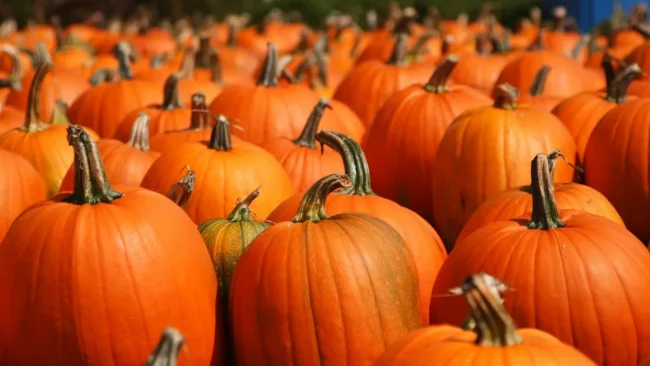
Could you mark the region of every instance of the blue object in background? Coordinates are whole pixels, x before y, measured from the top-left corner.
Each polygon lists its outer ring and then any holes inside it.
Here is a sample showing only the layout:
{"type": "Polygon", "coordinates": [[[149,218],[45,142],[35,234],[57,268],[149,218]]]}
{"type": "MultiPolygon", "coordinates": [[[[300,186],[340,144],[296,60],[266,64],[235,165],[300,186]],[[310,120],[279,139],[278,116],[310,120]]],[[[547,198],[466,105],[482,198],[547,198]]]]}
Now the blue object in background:
{"type": "Polygon", "coordinates": [[[542,8],[545,19],[550,16],[553,8],[559,6],[564,6],[567,10],[567,14],[575,18],[581,31],[585,33],[590,31],[604,21],[608,20],[611,16],[616,3],[620,3],[627,17],[633,6],[639,3],[647,3],[647,1],[631,0],[542,0],[542,8]]]}

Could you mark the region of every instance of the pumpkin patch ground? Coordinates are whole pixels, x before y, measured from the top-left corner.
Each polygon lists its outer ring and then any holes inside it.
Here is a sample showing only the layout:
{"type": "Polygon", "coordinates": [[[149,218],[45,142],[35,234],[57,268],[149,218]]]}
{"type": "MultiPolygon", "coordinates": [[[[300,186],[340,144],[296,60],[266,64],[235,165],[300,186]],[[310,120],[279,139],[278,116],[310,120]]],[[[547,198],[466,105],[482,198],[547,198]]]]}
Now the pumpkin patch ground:
{"type": "Polygon", "coordinates": [[[584,18],[562,6],[527,9],[532,1],[482,2],[459,0],[439,8],[421,2],[377,0],[203,2],[115,0],[107,13],[100,2],[13,0],[0,4],[0,365],[141,366],[257,366],[568,365],[650,366],[650,99],[650,24],[647,5],[622,3],[601,16],[604,26],[586,29],[584,18]]]}

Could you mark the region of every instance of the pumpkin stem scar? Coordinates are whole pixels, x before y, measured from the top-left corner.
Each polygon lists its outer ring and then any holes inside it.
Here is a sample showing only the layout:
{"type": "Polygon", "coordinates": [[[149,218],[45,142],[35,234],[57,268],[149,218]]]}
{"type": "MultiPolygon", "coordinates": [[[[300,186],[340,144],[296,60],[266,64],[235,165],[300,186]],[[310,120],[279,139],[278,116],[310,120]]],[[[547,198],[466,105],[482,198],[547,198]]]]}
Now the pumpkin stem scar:
{"type": "Polygon", "coordinates": [[[166,197],[173,201],[180,207],[185,210],[195,186],[195,172],[187,165],[183,168],[187,170],[184,176],[167,191],[166,197]]]}
{"type": "Polygon", "coordinates": [[[547,230],[553,228],[560,228],[567,225],[561,221],[554,196],[554,183],[551,174],[556,157],[561,153],[557,152],[551,158],[554,163],[549,163],[549,156],[542,153],[536,155],[531,164],[531,187],[533,199],[533,209],[531,219],[526,226],[531,229],[547,230]]]}
{"type": "Polygon", "coordinates": [[[118,70],[121,80],[129,80],[133,79],[133,76],[130,64],[130,59],[132,51],[129,45],[124,41],[122,41],[117,43],[114,48],[114,53],[119,63],[118,70]]]}
{"type": "Polygon", "coordinates": [[[160,340],[156,347],[145,363],[145,366],[160,366],[164,365],[171,366],[176,366],[181,349],[185,349],[184,346],[185,341],[183,336],[174,328],[168,327],[163,332],[160,340]]]}
{"type": "Polygon", "coordinates": [[[345,174],[350,178],[351,184],[350,186],[340,190],[341,194],[364,196],[365,195],[375,195],[371,187],[369,167],[364,153],[359,144],[347,136],[339,132],[333,131],[321,131],[316,136],[316,140],[320,142],[321,146],[326,145],[338,152],[341,156],[344,164],[345,174]]]}
{"type": "Polygon", "coordinates": [[[123,196],[122,193],[113,190],[106,176],[104,166],[95,142],[90,137],[83,128],[77,125],[69,125],[67,129],[67,136],[69,145],[73,148],[75,157],[74,164],[74,189],[71,195],[62,200],[65,202],[81,205],[86,204],[109,203],[123,196]]]}
{"type": "Polygon", "coordinates": [[[239,201],[233,210],[226,219],[232,222],[247,221],[252,220],[251,215],[250,205],[259,195],[261,186],[254,190],[243,200],[239,201]]]}
{"type": "Polygon", "coordinates": [[[322,178],[313,185],[305,194],[299,206],[297,213],[291,221],[295,223],[299,223],[308,221],[316,222],[329,218],[325,210],[326,202],[328,195],[338,189],[350,187],[351,183],[350,179],[347,175],[339,174],[332,174],[322,178]]]}
{"type": "Polygon", "coordinates": [[[494,103],[493,107],[502,109],[511,110],[518,108],[516,102],[519,96],[519,90],[515,87],[507,83],[502,84],[498,85],[495,91],[494,103]]]}
{"type": "Polygon", "coordinates": [[[25,122],[21,130],[32,132],[43,130],[46,126],[40,119],[40,94],[43,81],[48,72],[53,68],[53,64],[48,62],[43,62],[38,67],[32,80],[28,96],[27,111],[25,115],[25,122]]]}
{"type": "Polygon", "coordinates": [[[551,70],[551,66],[545,65],[539,69],[533,81],[529,90],[529,96],[543,96],[545,87],[547,79],[549,74],[551,70]]]}
{"type": "Polygon", "coordinates": [[[408,40],[409,36],[404,33],[399,33],[391,55],[387,63],[387,64],[397,66],[406,66],[407,64],[406,58],[407,54],[408,40]]]}
{"type": "Polygon", "coordinates": [[[225,116],[220,115],[216,117],[216,123],[212,130],[211,137],[209,143],[209,147],[215,150],[220,151],[228,151],[232,150],[232,145],[231,136],[229,128],[229,122],[225,116]]]}
{"type": "Polygon", "coordinates": [[[163,102],[161,106],[161,109],[169,111],[182,107],[184,106],[180,99],[178,85],[179,80],[181,77],[180,73],[176,73],[169,76],[165,82],[163,89],[163,102]]]}
{"type": "Polygon", "coordinates": [[[468,302],[470,309],[470,316],[474,323],[474,331],[477,335],[475,344],[488,347],[497,347],[512,346],[517,344],[521,344],[523,340],[517,331],[515,322],[505,309],[499,296],[491,284],[497,280],[490,276],[484,273],[479,274],[468,277],[461,286],[462,292],[468,302]]]}
{"type": "Polygon", "coordinates": [[[634,63],[627,66],[620,72],[616,76],[611,83],[611,87],[608,88],[607,93],[608,91],[607,99],[616,103],[619,104],[623,103],[626,99],[627,90],[632,81],[640,75],[642,71],[638,64],[634,63]]]}
{"type": "Polygon", "coordinates": [[[10,75],[4,79],[0,79],[0,88],[8,87],[16,91],[22,91],[22,84],[21,80],[22,72],[22,65],[20,61],[19,55],[19,51],[13,46],[8,44],[3,44],[0,48],[0,53],[6,54],[11,60],[12,67],[11,68],[10,75]]]}
{"type": "Polygon", "coordinates": [[[136,119],[132,125],[130,138],[127,143],[130,146],[141,151],[147,152],[150,151],[149,138],[149,128],[150,118],[146,112],[141,112],[136,119]]]}
{"type": "Polygon", "coordinates": [[[458,57],[454,55],[448,55],[445,59],[439,66],[437,66],[434,72],[428,81],[424,86],[424,89],[430,92],[437,93],[443,93],[449,91],[447,85],[450,75],[457,65],[459,61],[458,57]]]}
{"type": "Polygon", "coordinates": [[[316,134],[321,120],[323,116],[326,109],[333,109],[326,98],[321,98],[312,111],[309,116],[306,124],[302,131],[300,136],[293,142],[300,147],[312,148],[316,148],[316,134]]]}
{"type": "Polygon", "coordinates": [[[278,67],[278,52],[277,48],[273,43],[269,43],[267,53],[260,76],[256,84],[267,87],[278,86],[279,71],[278,67]]]}

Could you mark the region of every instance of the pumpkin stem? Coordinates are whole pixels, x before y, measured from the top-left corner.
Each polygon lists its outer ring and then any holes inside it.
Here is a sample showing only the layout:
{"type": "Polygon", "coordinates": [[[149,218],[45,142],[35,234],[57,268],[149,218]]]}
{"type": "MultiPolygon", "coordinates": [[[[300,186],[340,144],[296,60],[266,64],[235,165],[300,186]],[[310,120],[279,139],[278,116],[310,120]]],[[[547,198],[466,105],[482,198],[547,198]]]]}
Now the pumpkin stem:
{"type": "Polygon", "coordinates": [[[495,294],[491,284],[492,277],[483,273],[468,277],[461,286],[462,291],[469,305],[471,317],[474,321],[474,330],[477,335],[475,344],[487,347],[502,346],[500,347],[511,346],[522,343],[523,340],[517,331],[515,323],[511,316],[508,313],[500,300],[498,294],[495,294]]]}
{"type": "Polygon", "coordinates": [[[519,96],[519,90],[515,87],[507,83],[502,84],[498,85],[495,91],[494,103],[493,106],[500,109],[512,110],[517,108],[516,102],[519,96]]]}
{"type": "Polygon", "coordinates": [[[429,30],[420,36],[416,41],[413,47],[409,50],[407,54],[411,59],[415,58],[423,52],[426,44],[435,34],[435,31],[429,30]]]}
{"type": "Polygon", "coordinates": [[[591,39],[591,35],[587,34],[586,34],[580,37],[580,39],[574,48],[570,51],[570,55],[574,60],[579,58],[580,55],[582,51],[589,43],[591,39]]]}
{"type": "Polygon", "coordinates": [[[295,48],[292,52],[292,54],[302,54],[306,52],[309,48],[309,33],[308,29],[304,28],[303,28],[300,33],[300,38],[299,42],[295,48]]]}
{"type": "Polygon", "coordinates": [[[211,56],[211,62],[210,66],[211,72],[211,81],[219,85],[223,84],[223,72],[221,60],[220,55],[215,49],[211,56]]]}
{"type": "Polygon", "coordinates": [[[353,43],[350,49],[349,56],[349,57],[353,58],[357,57],[359,52],[359,48],[361,44],[363,34],[362,30],[358,27],[355,27],[355,38],[353,43]]]}
{"type": "Polygon", "coordinates": [[[28,96],[27,112],[25,116],[25,122],[22,128],[23,130],[31,132],[42,129],[43,125],[40,119],[40,96],[42,83],[46,75],[53,67],[52,63],[45,62],[39,65],[32,80],[28,96]]]}
{"type": "Polygon", "coordinates": [[[206,102],[206,98],[204,94],[199,91],[191,96],[191,120],[189,130],[198,130],[208,128],[210,127],[210,113],[207,106],[206,102]]]}
{"type": "Polygon", "coordinates": [[[650,26],[647,25],[643,23],[635,23],[633,27],[634,30],[641,35],[646,39],[650,39],[650,26]]]}
{"type": "MultiPolygon", "coordinates": [[[[329,44],[326,32],[321,32],[318,37],[313,47],[313,53],[318,54],[328,54],[329,52],[329,44]]],[[[338,34],[339,30],[337,30],[338,34]]]]}
{"type": "Polygon", "coordinates": [[[44,63],[52,63],[52,60],[46,45],[42,42],[38,41],[40,42],[36,42],[35,49],[32,61],[35,68],[44,63]]]}
{"type": "Polygon", "coordinates": [[[74,189],[72,194],[62,200],[66,202],[79,205],[88,204],[109,203],[116,199],[120,198],[123,194],[114,190],[107,179],[103,163],[98,150],[96,144],[83,128],[77,125],[70,124],[67,128],[67,136],[69,145],[73,148],[75,157],[74,164],[74,189]]]}
{"type": "Polygon", "coordinates": [[[190,197],[194,189],[195,185],[195,172],[187,165],[183,168],[187,170],[184,176],[176,183],[170,188],[166,194],[166,198],[167,197],[174,202],[183,209],[186,209],[190,197]]]}
{"type": "Polygon", "coordinates": [[[543,96],[548,75],[551,69],[551,67],[547,65],[543,65],[538,71],[529,90],[529,96],[543,96]]]}
{"type": "Polygon", "coordinates": [[[187,80],[193,80],[194,74],[195,65],[196,51],[193,47],[187,47],[184,51],[182,62],[178,73],[180,78],[187,80]]]}
{"type": "Polygon", "coordinates": [[[321,143],[321,151],[324,145],[331,147],[341,155],[344,165],[345,172],[351,181],[351,185],[338,193],[361,196],[368,195],[375,195],[371,187],[369,167],[364,153],[359,144],[344,134],[334,131],[321,131],[316,136],[316,140],[321,143]]]}
{"type": "Polygon", "coordinates": [[[163,90],[163,100],[162,109],[168,111],[183,107],[184,105],[180,100],[178,84],[180,77],[179,73],[177,73],[169,76],[165,82],[163,90]]]}
{"type": "Polygon", "coordinates": [[[321,98],[314,108],[310,114],[303,130],[300,136],[293,142],[297,145],[301,147],[312,148],[312,149],[316,147],[316,134],[321,120],[326,109],[333,109],[326,98],[321,98]]]}
{"type": "Polygon", "coordinates": [[[21,80],[22,72],[22,65],[20,61],[19,55],[19,51],[13,46],[9,44],[3,44],[0,48],[0,52],[8,55],[11,60],[12,64],[10,75],[4,79],[0,79],[0,88],[7,87],[11,88],[13,90],[18,91],[22,91],[22,84],[21,80]]]}
{"type": "Polygon", "coordinates": [[[478,34],[475,39],[475,43],[476,53],[480,56],[486,57],[490,56],[492,52],[491,52],[490,48],[493,44],[490,37],[484,34],[478,34]]]}
{"type": "MultiPolygon", "coordinates": [[[[549,158],[546,154],[540,153],[533,159],[531,166],[531,188],[533,199],[533,207],[531,219],[526,226],[531,229],[547,230],[553,228],[557,228],[564,227],[566,224],[560,219],[554,196],[554,182],[551,173],[551,166],[553,169],[556,162],[550,163],[549,158]]],[[[561,152],[554,152],[559,156],[561,152]]]]}
{"type": "Polygon", "coordinates": [[[230,47],[235,47],[237,46],[236,39],[236,33],[237,33],[235,24],[232,23],[234,22],[228,22],[227,27],[228,25],[228,34],[227,38],[226,45],[230,47]]]}
{"type": "Polygon", "coordinates": [[[397,36],[396,42],[393,49],[391,56],[387,63],[390,65],[401,66],[405,66],[407,63],[406,59],[407,51],[408,35],[404,33],[399,33],[397,36]]]}
{"type": "Polygon", "coordinates": [[[613,81],[616,76],[616,71],[613,64],[614,59],[608,52],[604,52],[600,65],[604,72],[606,79],[606,86],[608,100],[613,94],[613,81]]]}
{"type": "Polygon", "coordinates": [[[424,89],[430,92],[438,94],[441,93],[448,92],[449,88],[447,87],[447,83],[452,72],[457,65],[459,61],[458,57],[454,55],[448,55],[442,63],[437,66],[434,72],[428,82],[424,85],[424,89]]]}
{"type": "Polygon", "coordinates": [[[153,55],[150,61],[150,65],[149,65],[151,69],[161,69],[166,60],[166,56],[164,55],[153,55]]]}
{"type": "Polygon", "coordinates": [[[116,74],[114,70],[107,69],[105,68],[104,68],[96,70],[90,77],[90,82],[91,86],[96,86],[102,83],[107,82],[111,82],[115,80],[115,78],[116,74]]]}
{"type": "Polygon", "coordinates": [[[642,71],[638,64],[634,63],[625,67],[622,71],[618,73],[614,79],[612,80],[611,85],[608,89],[607,99],[616,103],[619,104],[623,103],[626,99],[627,91],[629,86],[634,79],[641,75],[642,71]]]}
{"type": "Polygon", "coordinates": [[[150,118],[146,112],[141,112],[134,122],[132,126],[130,138],[127,143],[130,146],[141,151],[147,152],[150,151],[149,138],[149,128],[150,118]]]}
{"type": "Polygon", "coordinates": [[[184,338],[175,328],[168,327],[163,332],[160,341],[153,352],[146,361],[145,366],[176,366],[180,351],[184,345],[184,338]]]}
{"type": "Polygon", "coordinates": [[[534,42],[526,49],[529,51],[536,51],[543,50],[545,47],[545,31],[543,28],[539,28],[539,30],[536,37],[534,42]]]}
{"type": "Polygon", "coordinates": [[[216,117],[216,123],[212,130],[211,137],[209,143],[209,147],[218,151],[230,151],[232,148],[231,134],[229,128],[230,124],[226,117],[220,114],[220,115],[216,117]]]}
{"type": "Polygon", "coordinates": [[[278,67],[278,51],[276,46],[272,43],[268,43],[268,49],[266,57],[264,62],[262,71],[256,85],[261,85],[267,87],[278,86],[278,81],[280,69],[278,67]]]}
{"type": "Polygon", "coordinates": [[[250,205],[259,195],[261,187],[258,187],[253,191],[243,200],[238,200],[238,203],[226,219],[231,222],[250,221],[252,220],[251,214],[250,205]]]}
{"type": "Polygon", "coordinates": [[[210,44],[210,36],[207,34],[201,34],[199,40],[198,50],[195,55],[195,67],[202,68],[206,69],[210,67],[211,58],[214,51],[210,44]]]}
{"type": "Polygon", "coordinates": [[[129,80],[133,79],[133,76],[130,63],[130,59],[132,51],[129,45],[126,42],[122,41],[118,42],[114,48],[114,52],[115,56],[118,60],[119,65],[118,70],[119,75],[121,80],[129,80]]]}
{"type": "Polygon", "coordinates": [[[349,188],[351,185],[350,179],[347,175],[341,174],[332,174],[322,178],[312,185],[303,197],[299,206],[297,213],[291,221],[295,223],[310,221],[314,223],[329,218],[325,210],[326,201],[329,194],[337,190],[344,188],[349,188]]]}
{"type": "Polygon", "coordinates": [[[67,118],[68,107],[67,103],[61,99],[57,99],[55,103],[50,121],[50,124],[55,125],[57,124],[66,125],[70,124],[68,117],[67,118]]]}

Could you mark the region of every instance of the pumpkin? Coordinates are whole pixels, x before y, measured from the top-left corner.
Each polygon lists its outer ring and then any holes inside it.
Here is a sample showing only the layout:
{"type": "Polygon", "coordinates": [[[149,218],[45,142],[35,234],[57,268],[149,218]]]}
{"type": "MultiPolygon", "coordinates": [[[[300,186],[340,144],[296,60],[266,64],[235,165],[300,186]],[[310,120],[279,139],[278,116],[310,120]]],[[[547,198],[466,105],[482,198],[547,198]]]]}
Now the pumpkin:
{"type": "Polygon", "coordinates": [[[253,85],[253,79],[248,75],[230,66],[223,63],[221,58],[221,54],[217,49],[210,46],[208,38],[202,36],[199,40],[198,49],[190,48],[193,59],[188,63],[188,71],[187,75],[188,79],[193,79],[205,85],[212,82],[213,88],[217,84],[238,84],[253,85]]]}
{"type": "MultiPolygon", "coordinates": [[[[112,139],[102,139],[97,142],[97,147],[102,158],[108,179],[116,184],[123,184],[135,186],[139,186],[148,170],[160,153],[150,150],[149,141],[149,117],[144,112],[134,121],[130,139],[125,143],[112,139]]],[[[62,182],[60,190],[61,192],[73,190],[74,186],[74,175],[75,177],[74,165],[68,171],[62,182]]]]}
{"type": "Polygon", "coordinates": [[[223,116],[219,116],[208,141],[183,143],[164,151],[147,172],[142,183],[142,187],[164,194],[178,179],[177,175],[187,164],[194,169],[198,178],[196,185],[187,205],[187,214],[198,224],[215,217],[225,217],[230,211],[232,202],[260,185],[273,192],[273,194],[265,195],[256,200],[250,208],[264,219],[274,207],[294,193],[291,181],[282,167],[271,154],[261,148],[240,139],[231,139],[228,120],[223,116]],[[236,176],[236,182],[232,181],[236,176]]]}
{"type": "Polygon", "coordinates": [[[130,137],[133,123],[141,113],[145,113],[150,116],[149,131],[151,137],[156,136],[171,131],[180,130],[187,127],[187,121],[191,119],[192,111],[191,104],[189,108],[180,100],[178,84],[181,76],[177,74],[173,74],[168,77],[163,88],[163,102],[160,104],[154,104],[141,108],[136,109],[126,115],[115,131],[113,138],[123,141],[127,141],[130,137]]]}
{"type": "Polygon", "coordinates": [[[501,71],[510,60],[510,55],[491,53],[489,47],[491,46],[489,38],[485,36],[476,36],[476,53],[464,53],[458,56],[459,61],[449,77],[457,83],[473,87],[489,95],[493,89],[501,71]]]}
{"type": "Polygon", "coordinates": [[[650,104],[646,98],[642,98],[617,105],[603,116],[594,128],[587,145],[584,158],[585,174],[585,183],[602,193],[613,205],[622,217],[628,229],[638,237],[642,242],[647,243],[650,239],[650,229],[643,217],[645,213],[650,213],[650,200],[646,192],[648,185],[648,176],[644,173],[647,169],[647,157],[650,152],[647,145],[647,137],[650,132],[650,119],[646,111],[650,111],[650,104]]]}
{"type": "Polygon", "coordinates": [[[520,96],[519,103],[540,108],[546,111],[551,112],[555,106],[561,102],[564,98],[545,94],[545,87],[548,75],[551,70],[549,66],[545,65],[540,68],[534,79],[532,84],[529,89],[528,93],[520,96]]]}
{"type": "Polygon", "coordinates": [[[47,74],[53,66],[49,61],[40,64],[30,86],[28,106],[23,126],[8,131],[0,135],[0,147],[20,155],[27,159],[43,178],[48,196],[56,193],[66,172],[73,161],[73,151],[68,145],[66,137],[66,124],[49,124],[41,121],[39,104],[40,96],[40,85],[47,74]]]}
{"type": "MultiPolygon", "coordinates": [[[[509,220],[520,216],[532,210],[532,192],[539,189],[533,185],[539,183],[534,181],[529,185],[515,188],[496,194],[481,204],[477,210],[470,217],[457,238],[458,243],[476,230],[492,222],[509,220]]],[[[580,210],[607,218],[625,228],[625,226],[619,214],[608,200],[596,190],[588,186],[570,182],[556,183],[554,187],[554,196],[559,209],[567,209],[580,210]]],[[[567,158],[559,151],[552,151],[548,156],[550,172],[550,177],[553,177],[557,157],[567,158]]]]}
{"type": "Polygon", "coordinates": [[[581,93],[566,99],[556,106],[553,110],[553,114],[560,119],[567,128],[573,137],[576,143],[578,160],[579,164],[584,164],[585,152],[591,135],[594,129],[602,117],[609,111],[619,104],[623,103],[627,100],[626,93],[628,88],[633,79],[639,75],[641,71],[637,64],[630,65],[616,75],[610,57],[606,56],[603,60],[603,67],[607,76],[607,87],[605,93],[581,93]]]}
{"type": "Polygon", "coordinates": [[[639,25],[634,28],[638,32],[645,38],[645,42],[642,43],[637,46],[625,57],[625,61],[627,64],[636,63],[647,73],[650,69],[650,42],[647,40],[650,39],[650,30],[647,26],[639,25]]]}
{"type": "Polygon", "coordinates": [[[25,120],[25,113],[13,107],[0,104],[0,135],[12,129],[22,126],[25,120]]]}
{"type": "MultiPolygon", "coordinates": [[[[430,162],[432,175],[432,203],[435,226],[450,251],[460,231],[471,215],[488,197],[508,189],[528,184],[530,177],[528,173],[528,157],[540,151],[549,152],[558,149],[564,153],[570,163],[575,163],[575,142],[567,130],[557,118],[550,113],[537,108],[517,105],[518,90],[510,85],[502,83],[497,90],[493,106],[483,107],[468,111],[455,119],[441,140],[435,160],[430,162]]],[[[569,165],[557,167],[556,178],[558,182],[567,182],[572,180],[573,170],[569,165]]]]}
{"type": "Polygon", "coordinates": [[[439,145],[445,132],[455,117],[468,110],[492,104],[491,99],[477,90],[467,86],[448,83],[448,78],[460,60],[454,56],[449,56],[437,68],[426,84],[415,84],[393,94],[379,110],[371,127],[365,137],[364,148],[372,173],[373,185],[377,193],[415,211],[427,220],[432,220],[431,203],[431,175],[429,162],[434,160],[439,145]]]}
{"type": "Polygon", "coordinates": [[[370,127],[378,110],[391,95],[399,90],[423,80],[429,76],[430,69],[416,63],[409,65],[405,60],[407,36],[401,35],[398,39],[389,62],[373,60],[363,63],[354,68],[341,82],[334,93],[334,99],[344,102],[359,116],[366,127],[370,127]]]}
{"type": "Polygon", "coordinates": [[[190,122],[188,127],[183,129],[171,130],[156,135],[151,138],[151,148],[156,151],[163,152],[173,149],[182,143],[204,141],[209,140],[212,132],[211,125],[211,117],[206,105],[205,95],[201,93],[197,93],[193,95],[190,111],[190,122]]]}
{"type": "Polygon", "coordinates": [[[170,322],[184,333],[191,348],[193,361],[206,365],[223,353],[213,350],[221,346],[219,326],[216,322],[216,313],[219,309],[216,277],[202,239],[191,220],[172,202],[163,196],[138,187],[124,185],[112,187],[106,177],[98,150],[91,138],[80,126],[72,125],[68,127],[68,138],[75,153],[75,186],[73,192],[59,195],[30,207],[13,223],[0,246],[0,290],[3,300],[0,304],[2,325],[0,332],[0,364],[37,364],[50,363],[71,365],[113,363],[123,365],[140,365],[156,343],[156,337],[170,322]]]}
{"type": "Polygon", "coordinates": [[[310,115],[300,136],[294,140],[280,137],[272,139],[260,146],[268,151],[280,162],[292,181],[295,191],[300,192],[307,190],[319,179],[326,175],[343,171],[343,165],[339,155],[329,147],[318,149],[316,145],[316,134],[318,130],[320,121],[326,109],[332,108],[326,99],[321,99],[310,115]]]}
{"type": "Polygon", "coordinates": [[[10,72],[6,73],[0,71],[0,105],[5,106],[5,101],[10,92],[22,90],[23,87],[21,77],[23,72],[19,57],[18,50],[14,47],[8,44],[2,44],[0,47],[0,55],[6,55],[12,61],[11,70],[10,72]]]}
{"type": "Polygon", "coordinates": [[[132,80],[132,74],[128,58],[130,50],[128,46],[122,42],[114,49],[120,65],[119,69],[120,81],[99,84],[80,95],[70,107],[69,112],[69,117],[72,123],[89,127],[98,132],[101,137],[112,137],[119,124],[126,115],[134,109],[141,108],[159,101],[159,93],[154,83],[140,80],[132,80]]]}
{"type": "Polygon", "coordinates": [[[11,224],[23,210],[37,202],[46,199],[44,182],[39,174],[26,159],[19,155],[0,148],[0,176],[2,179],[0,182],[0,206],[3,207],[0,216],[0,244],[11,224]]]}
{"type": "Polygon", "coordinates": [[[442,365],[477,365],[481,364],[506,366],[525,365],[577,365],[590,366],[596,364],[574,348],[564,344],[549,333],[532,328],[517,329],[515,322],[490,287],[491,276],[479,273],[464,280],[460,288],[470,309],[470,316],[475,322],[473,329],[465,329],[450,325],[438,325],[418,330],[401,340],[391,345],[388,349],[373,365],[379,366],[442,365]]]}
{"type": "MultiPolygon", "coordinates": [[[[348,137],[340,133],[331,131],[321,131],[316,137],[317,141],[335,150],[341,155],[346,173],[352,182],[351,186],[329,196],[327,207],[328,212],[335,214],[350,212],[357,212],[377,217],[385,221],[398,231],[406,241],[408,247],[414,255],[416,268],[418,273],[420,301],[419,307],[422,324],[428,324],[428,307],[432,287],[438,270],[446,257],[446,252],[439,237],[433,228],[414,212],[388,199],[375,195],[370,184],[370,174],[365,156],[359,145],[348,137]]],[[[298,208],[303,194],[301,191],[281,204],[268,216],[268,220],[275,222],[290,220],[298,208]]]]}
{"type": "MultiPolygon", "coordinates": [[[[445,292],[470,274],[481,272],[490,273],[517,291],[505,293],[504,304],[518,325],[525,327],[533,327],[550,333],[566,344],[573,345],[599,365],[634,365],[650,350],[650,334],[638,325],[650,321],[650,311],[645,303],[650,291],[646,285],[650,279],[650,254],[641,242],[622,226],[606,218],[577,210],[558,211],[553,192],[554,187],[550,173],[548,158],[545,154],[536,154],[532,166],[533,212],[511,220],[494,222],[482,227],[458,242],[440,271],[433,290],[433,294],[445,292]]],[[[431,304],[431,324],[460,323],[466,315],[466,306],[453,297],[433,297],[431,304]]]]}
{"type": "Polygon", "coordinates": [[[350,187],[350,180],[346,176],[337,174],[324,177],[308,190],[292,220],[275,224],[253,240],[237,263],[230,287],[230,316],[237,364],[242,366],[265,364],[281,365],[288,364],[314,365],[323,363],[369,365],[384,351],[386,346],[421,326],[417,310],[418,302],[417,279],[412,256],[399,233],[382,220],[369,215],[358,213],[346,213],[328,216],[326,212],[326,200],[329,193],[340,188],[350,187]]]}

